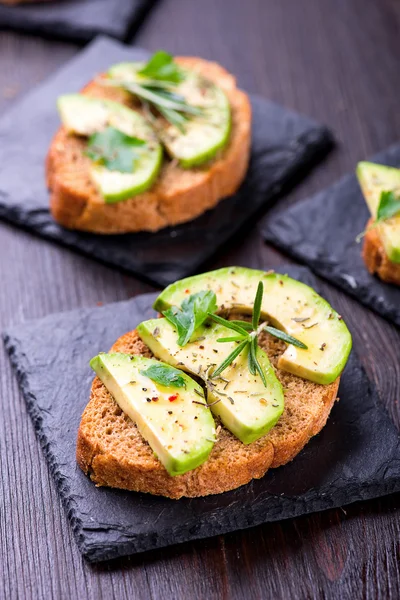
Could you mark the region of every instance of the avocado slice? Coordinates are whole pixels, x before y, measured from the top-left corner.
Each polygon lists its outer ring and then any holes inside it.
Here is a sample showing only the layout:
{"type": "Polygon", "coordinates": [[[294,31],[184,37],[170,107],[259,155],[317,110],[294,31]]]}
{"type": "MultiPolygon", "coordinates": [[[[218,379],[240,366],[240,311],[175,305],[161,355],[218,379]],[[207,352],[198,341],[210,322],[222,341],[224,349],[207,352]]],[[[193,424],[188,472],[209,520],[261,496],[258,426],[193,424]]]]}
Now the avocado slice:
{"type": "MultiPolygon", "coordinates": [[[[396,168],[364,161],[359,163],[356,171],[359,182],[364,196],[372,217],[375,219],[377,214],[381,193],[385,191],[391,191],[396,192],[400,197],[400,169],[396,168]]],[[[391,261],[395,263],[400,263],[400,214],[377,225],[378,231],[386,253],[391,261]]]]}
{"type": "Polygon", "coordinates": [[[210,410],[200,403],[205,403],[202,389],[196,382],[181,371],[176,371],[184,381],[184,386],[176,387],[160,385],[142,373],[152,366],[163,364],[158,361],[139,356],[117,353],[106,354],[101,352],[90,361],[90,365],[121,408],[136,424],[140,432],[171,476],[179,475],[196,468],[207,460],[215,440],[215,424],[210,410]]]}
{"type": "Polygon", "coordinates": [[[195,339],[183,347],[178,346],[176,329],[166,318],[144,321],[137,328],[140,337],[158,358],[170,364],[203,379],[206,384],[208,404],[215,415],[219,416],[224,426],[245,444],[253,442],[267,433],[276,423],[283,412],[284,398],[281,384],[278,380],[265,352],[259,348],[257,352],[257,358],[264,372],[268,387],[265,387],[259,375],[251,375],[248,366],[247,351],[242,352],[223,372],[220,377],[212,378],[212,372],[237,346],[236,342],[218,343],[217,338],[232,336],[232,331],[221,325],[214,323],[208,323],[198,328],[195,339]]]}
{"type": "Polygon", "coordinates": [[[131,173],[122,173],[118,171],[112,171],[93,162],[90,171],[91,177],[97,186],[106,203],[113,203],[125,200],[141,193],[149,189],[157,178],[162,162],[162,148],[151,128],[140,114],[118,103],[103,99],[92,98],[79,94],[63,95],[58,100],[58,107],[64,127],[72,134],[83,136],[90,136],[111,126],[128,135],[143,140],[146,144],[138,149],[139,156],[131,173]]]}
{"type": "Polygon", "coordinates": [[[241,313],[251,313],[256,292],[259,281],[263,281],[264,291],[261,313],[262,320],[266,320],[273,326],[300,340],[307,346],[307,351],[289,344],[277,363],[279,368],[319,384],[329,384],[339,376],[347,361],[352,345],[352,339],[346,324],[332,307],[310,287],[287,276],[272,272],[267,272],[241,267],[229,267],[177,281],[169,286],[160,294],[155,302],[154,308],[161,313],[173,305],[179,305],[186,296],[202,290],[212,290],[216,293],[219,312],[230,310],[241,313]]]}
{"type": "MultiPolygon", "coordinates": [[[[169,155],[178,160],[180,166],[189,169],[201,165],[215,157],[218,152],[226,146],[229,141],[231,129],[231,108],[228,98],[222,89],[201,75],[189,69],[181,68],[184,78],[182,82],[174,85],[171,91],[175,94],[184,98],[187,103],[202,109],[202,114],[198,116],[191,115],[189,119],[183,124],[182,130],[163,119],[158,119],[156,125],[159,136],[169,155]]],[[[113,66],[107,73],[111,78],[125,82],[133,82],[145,85],[146,79],[137,72],[143,67],[145,63],[121,63],[113,66]]]]}

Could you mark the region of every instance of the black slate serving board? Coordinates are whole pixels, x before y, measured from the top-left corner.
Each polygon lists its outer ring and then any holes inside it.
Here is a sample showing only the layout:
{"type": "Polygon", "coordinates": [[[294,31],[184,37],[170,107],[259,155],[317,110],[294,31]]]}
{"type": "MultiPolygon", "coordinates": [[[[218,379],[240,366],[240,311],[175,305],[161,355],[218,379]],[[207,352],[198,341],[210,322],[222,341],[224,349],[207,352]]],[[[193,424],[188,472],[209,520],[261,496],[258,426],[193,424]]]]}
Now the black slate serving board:
{"type": "Polygon", "coordinates": [[[144,51],[127,47],[106,38],[99,38],[42,85],[37,88],[9,111],[0,121],[0,217],[56,242],[114,266],[122,268],[159,285],[164,285],[192,273],[229,239],[237,235],[241,228],[264,207],[269,205],[325,155],[332,145],[332,139],[328,131],[307,118],[291,112],[258,97],[252,97],[253,114],[253,134],[251,161],[246,180],[237,194],[223,201],[215,208],[192,222],[158,232],[111,236],[102,236],[65,230],[54,222],[48,209],[48,195],[44,179],[44,161],[51,140],[60,123],[54,103],[60,94],[78,90],[96,74],[116,62],[126,60],[140,60],[148,56],[144,51]]]}
{"type": "MultiPolygon", "coordinates": [[[[273,244],[294,258],[308,265],[317,274],[330,281],[385,318],[400,326],[400,288],[383,282],[378,278],[369,274],[361,255],[362,244],[356,244],[355,237],[364,230],[370,215],[355,175],[348,175],[331,187],[306,200],[301,202],[266,219],[262,229],[265,240],[273,244]]],[[[400,167],[400,144],[397,144],[371,158],[373,162],[400,167]]]]}
{"type": "Polygon", "coordinates": [[[157,0],[52,0],[15,6],[8,6],[0,5],[0,29],[10,29],[32,34],[81,42],[87,42],[99,34],[103,33],[119,39],[124,40],[134,32],[146,13],[157,0]]]}
{"type": "MultiPolygon", "coordinates": [[[[263,478],[231,492],[205,498],[173,500],[142,494],[95,487],[75,463],[75,442],[81,414],[88,400],[92,376],[87,362],[98,351],[107,350],[119,336],[153,315],[151,305],[155,295],[147,294],[128,301],[56,315],[16,326],[4,334],[5,344],[16,373],[31,417],[72,526],[80,550],[89,561],[94,562],[245,528],[266,522],[289,518],[395,492],[400,490],[400,440],[397,432],[353,352],[342,378],[339,393],[340,400],[333,409],[327,425],[289,465],[271,471],[263,478]]],[[[302,268],[290,266],[281,270],[314,286],[316,282],[310,272],[302,268]]]]}

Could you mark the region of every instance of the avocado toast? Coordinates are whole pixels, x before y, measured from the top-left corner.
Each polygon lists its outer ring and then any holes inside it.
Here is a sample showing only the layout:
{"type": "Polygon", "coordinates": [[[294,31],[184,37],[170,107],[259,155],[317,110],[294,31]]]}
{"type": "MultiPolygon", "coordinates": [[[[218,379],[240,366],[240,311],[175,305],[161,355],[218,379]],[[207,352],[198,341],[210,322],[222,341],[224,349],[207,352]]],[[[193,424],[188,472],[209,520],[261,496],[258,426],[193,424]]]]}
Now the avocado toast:
{"type": "Polygon", "coordinates": [[[160,51],[146,63],[124,63],[110,67],[109,71],[97,77],[78,94],[62,97],[58,103],[63,125],[54,137],[48,153],[46,168],[52,216],[62,225],[69,228],[108,234],[142,231],[152,231],[194,219],[237,190],[245,176],[250,155],[251,109],[248,95],[237,89],[234,77],[217,64],[197,58],[174,58],[160,51]],[[114,112],[131,110],[141,122],[139,132],[120,124],[122,119],[107,118],[97,105],[105,101],[114,102],[114,112]],[[132,152],[131,172],[125,173],[121,182],[121,162],[110,161],[110,155],[126,158],[127,152],[132,152]],[[104,187],[100,179],[92,176],[99,168],[107,179],[108,186],[104,187]],[[141,186],[129,182],[128,174],[135,175],[141,180],[141,186]],[[115,129],[127,135],[115,145],[115,129]],[[151,129],[153,137],[146,134],[146,127],[151,129]],[[149,149],[154,157],[149,162],[149,149]]]}
{"type": "Polygon", "coordinates": [[[91,399],[84,412],[78,434],[77,459],[81,468],[97,484],[177,498],[220,493],[240,486],[293,459],[313,435],[317,434],[324,425],[335,401],[341,373],[351,349],[351,337],[343,320],[314,290],[286,276],[237,267],[232,267],[185,279],[169,286],[157,299],[155,306],[164,316],[140,324],[137,329],[122,336],[113,346],[110,354],[96,356],[91,363],[97,374],[92,386],[91,399]],[[138,357],[149,359],[151,368],[137,370],[138,357]],[[135,410],[143,405],[145,423],[135,417],[135,410]]]}
{"type": "Polygon", "coordinates": [[[369,272],[376,275],[386,282],[400,285],[400,169],[395,168],[369,162],[359,162],[357,169],[357,176],[367,204],[371,214],[371,218],[368,222],[364,237],[363,257],[369,272]]]}

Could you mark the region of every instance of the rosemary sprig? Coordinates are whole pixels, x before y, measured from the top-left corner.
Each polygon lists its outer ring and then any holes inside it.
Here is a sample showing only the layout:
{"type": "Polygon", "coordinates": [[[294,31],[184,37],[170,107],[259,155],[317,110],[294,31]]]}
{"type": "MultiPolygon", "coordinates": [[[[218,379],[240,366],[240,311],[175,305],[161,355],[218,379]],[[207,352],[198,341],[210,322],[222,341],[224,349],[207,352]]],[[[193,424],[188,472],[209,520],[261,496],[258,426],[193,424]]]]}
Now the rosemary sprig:
{"type": "Polygon", "coordinates": [[[232,330],[235,331],[240,334],[245,336],[249,333],[242,327],[243,326],[237,325],[232,321],[228,321],[225,319],[215,314],[209,313],[208,316],[214,320],[216,322],[227,327],[232,330]],[[229,324],[229,328],[227,324],[227,322],[229,324]]]}
{"type": "Polygon", "coordinates": [[[266,331],[275,337],[282,340],[288,344],[293,345],[302,349],[309,349],[304,343],[290,335],[282,331],[270,326],[265,326],[263,331],[266,331]]]}
{"type": "Polygon", "coordinates": [[[259,282],[254,302],[251,323],[245,321],[237,320],[230,321],[209,312],[208,317],[219,324],[237,333],[235,336],[220,338],[216,341],[221,343],[230,342],[240,342],[238,346],[232,351],[216,369],[212,374],[211,378],[218,377],[247,347],[248,351],[248,367],[251,374],[260,376],[265,387],[267,387],[266,377],[258,359],[257,354],[259,348],[258,343],[258,336],[262,331],[266,331],[275,337],[300,348],[307,349],[306,345],[296,338],[264,323],[259,326],[264,288],[262,282],[259,282]]]}
{"type": "Polygon", "coordinates": [[[232,342],[241,341],[243,338],[243,336],[237,335],[239,336],[235,336],[222,338],[217,339],[216,341],[222,343],[228,342],[232,342]]]}
{"type": "Polygon", "coordinates": [[[259,322],[261,313],[261,309],[263,294],[263,283],[260,281],[258,285],[253,307],[252,324],[253,330],[256,331],[258,327],[259,322]]]}
{"type": "Polygon", "coordinates": [[[156,111],[179,130],[184,133],[185,125],[189,118],[202,115],[203,111],[200,107],[189,104],[183,96],[175,92],[176,88],[185,78],[184,72],[174,61],[172,56],[163,51],[157,51],[141,69],[136,72],[133,79],[127,79],[114,77],[106,79],[100,79],[100,83],[107,86],[120,87],[131,93],[156,111]]]}
{"type": "MultiPolygon", "coordinates": [[[[267,388],[267,384],[264,372],[262,369],[260,364],[257,358],[257,351],[258,347],[257,338],[255,335],[250,345],[250,349],[249,356],[250,360],[253,364],[253,368],[257,371],[261,378],[265,388],[266,386],[267,388]]],[[[249,369],[250,367],[250,362],[249,364],[249,369]]],[[[254,374],[256,373],[251,373],[254,374]]]]}
{"type": "Polygon", "coordinates": [[[231,324],[234,324],[239,326],[241,327],[247,331],[252,331],[253,329],[252,325],[250,322],[238,320],[233,320],[228,322],[231,324]]]}
{"type": "Polygon", "coordinates": [[[241,344],[235,348],[221,364],[217,368],[212,374],[212,378],[215,378],[219,376],[235,359],[244,349],[248,344],[248,340],[243,340],[241,344]]]}

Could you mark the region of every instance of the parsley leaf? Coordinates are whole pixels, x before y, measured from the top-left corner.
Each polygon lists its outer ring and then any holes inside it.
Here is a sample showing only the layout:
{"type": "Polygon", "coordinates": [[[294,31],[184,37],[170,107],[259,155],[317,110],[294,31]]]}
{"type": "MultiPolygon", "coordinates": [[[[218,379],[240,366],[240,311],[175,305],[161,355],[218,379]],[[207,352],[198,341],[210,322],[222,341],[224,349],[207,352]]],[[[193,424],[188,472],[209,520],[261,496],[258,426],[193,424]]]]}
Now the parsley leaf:
{"type": "Polygon", "coordinates": [[[136,161],[139,157],[136,148],[145,146],[146,142],[136,137],[130,136],[113,127],[109,126],[104,130],[90,136],[85,154],[91,159],[111,171],[116,171],[124,173],[133,173],[136,161]]]}
{"type": "Polygon", "coordinates": [[[383,191],[381,194],[377,212],[376,222],[380,222],[386,220],[400,213],[400,199],[395,196],[394,192],[390,191],[383,191]]]}
{"type": "Polygon", "coordinates": [[[201,291],[191,295],[183,301],[181,307],[174,306],[163,313],[164,317],[175,326],[178,332],[178,345],[182,347],[186,345],[190,340],[195,330],[203,324],[210,314],[217,310],[216,294],[212,291],[201,291]]]}
{"type": "Polygon", "coordinates": [[[186,382],[180,371],[170,366],[162,364],[157,365],[152,365],[145,370],[141,370],[140,373],[144,375],[153,381],[159,384],[169,387],[186,387],[186,382]]]}
{"type": "Polygon", "coordinates": [[[180,83],[184,78],[182,71],[174,61],[172,56],[163,50],[155,52],[143,68],[138,71],[138,74],[142,76],[150,79],[166,81],[173,83],[180,83]]]}

